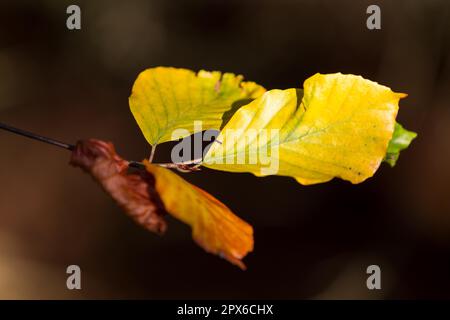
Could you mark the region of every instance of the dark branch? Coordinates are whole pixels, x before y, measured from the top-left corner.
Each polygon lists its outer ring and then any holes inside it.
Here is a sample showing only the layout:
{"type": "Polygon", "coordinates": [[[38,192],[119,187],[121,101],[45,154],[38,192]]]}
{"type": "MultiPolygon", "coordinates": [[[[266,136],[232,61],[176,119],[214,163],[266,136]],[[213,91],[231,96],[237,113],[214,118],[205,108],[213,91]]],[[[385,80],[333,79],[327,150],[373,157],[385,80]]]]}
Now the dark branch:
{"type": "MultiPolygon", "coordinates": [[[[30,132],[17,128],[10,126],[0,122],[0,129],[1,129],[42,142],[46,143],[62,148],[73,151],[75,147],[74,145],[65,143],[51,138],[46,137],[30,132]]],[[[181,172],[189,172],[196,171],[200,170],[201,159],[196,159],[182,163],[167,163],[155,164],[163,167],[175,169],[181,172]]],[[[129,167],[134,168],[141,170],[145,170],[145,166],[142,162],[130,161],[129,163],[129,167]]],[[[151,149],[154,151],[155,149],[151,149]]]]}
{"type": "Polygon", "coordinates": [[[0,129],[1,129],[20,135],[36,140],[56,146],[60,147],[65,149],[72,150],[76,147],[75,146],[70,144],[64,143],[60,141],[56,140],[36,134],[20,129],[10,126],[0,122],[0,129]]]}

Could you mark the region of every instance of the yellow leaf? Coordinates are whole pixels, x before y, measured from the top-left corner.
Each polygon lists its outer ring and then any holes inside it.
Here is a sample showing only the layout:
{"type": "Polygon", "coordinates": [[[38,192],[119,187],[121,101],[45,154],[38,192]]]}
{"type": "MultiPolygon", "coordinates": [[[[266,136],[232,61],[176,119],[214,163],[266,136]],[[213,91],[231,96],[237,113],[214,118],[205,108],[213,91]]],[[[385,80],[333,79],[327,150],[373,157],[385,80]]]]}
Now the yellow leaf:
{"type": "Polygon", "coordinates": [[[199,188],[189,183],[176,174],[165,168],[150,164],[148,161],[144,161],[147,171],[154,175],[156,182],[155,186],[167,212],[183,222],[191,226],[193,239],[203,248],[208,252],[219,255],[227,260],[245,270],[245,266],[241,260],[249,252],[253,251],[253,230],[250,225],[232,213],[230,209],[211,195],[199,188]]]}
{"type": "Polygon", "coordinates": [[[243,76],[228,73],[200,71],[197,74],[190,70],[167,67],[158,67],[148,69],[140,73],[133,86],[129,102],[132,113],[147,141],[152,145],[181,138],[200,131],[194,127],[194,121],[203,121],[201,130],[220,129],[224,113],[232,109],[233,105],[260,96],[266,89],[252,82],[242,82],[243,76]],[[186,129],[185,133],[180,132],[175,137],[171,136],[176,129],[186,129]]]}
{"type": "Polygon", "coordinates": [[[356,183],[360,183],[374,174],[386,154],[387,147],[393,133],[399,100],[407,95],[394,92],[389,88],[355,75],[337,74],[316,74],[304,82],[304,92],[295,89],[279,90],[271,90],[237,111],[218,136],[219,144],[214,142],[204,159],[204,166],[215,169],[236,172],[250,172],[260,176],[275,174],[293,177],[303,185],[325,182],[337,177],[356,183]]]}

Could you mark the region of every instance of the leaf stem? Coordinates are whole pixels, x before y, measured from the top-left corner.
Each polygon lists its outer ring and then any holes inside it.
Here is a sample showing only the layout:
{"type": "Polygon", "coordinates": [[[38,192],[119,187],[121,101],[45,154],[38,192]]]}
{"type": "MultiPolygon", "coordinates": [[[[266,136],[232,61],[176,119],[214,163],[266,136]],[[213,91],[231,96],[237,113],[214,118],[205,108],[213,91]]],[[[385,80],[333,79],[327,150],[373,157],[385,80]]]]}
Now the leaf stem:
{"type": "Polygon", "coordinates": [[[17,128],[10,126],[0,122],[0,129],[14,133],[20,135],[39,141],[53,145],[59,147],[72,151],[75,147],[74,145],[69,144],[50,138],[46,137],[33,133],[17,128]]]}
{"type": "Polygon", "coordinates": [[[147,160],[151,163],[152,163],[155,153],[157,145],[153,146],[152,144],[151,148],[151,152],[149,158],[149,160],[147,160]]]}

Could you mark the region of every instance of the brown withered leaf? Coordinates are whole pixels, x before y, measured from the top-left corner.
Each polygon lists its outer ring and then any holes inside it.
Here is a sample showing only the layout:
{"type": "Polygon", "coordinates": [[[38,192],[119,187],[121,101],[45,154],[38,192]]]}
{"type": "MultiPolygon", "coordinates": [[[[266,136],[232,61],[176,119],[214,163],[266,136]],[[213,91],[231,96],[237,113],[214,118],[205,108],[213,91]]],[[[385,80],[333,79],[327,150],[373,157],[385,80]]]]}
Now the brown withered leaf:
{"type": "Polygon", "coordinates": [[[166,230],[166,223],[163,218],[166,212],[185,223],[191,226],[193,238],[198,245],[208,252],[218,255],[245,270],[245,266],[241,260],[253,249],[253,230],[250,225],[235,215],[231,210],[218,200],[206,192],[184,180],[178,175],[165,168],[144,161],[144,167],[134,172],[129,171],[129,163],[116,154],[113,144],[98,140],[91,139],[79,141],[73,151],[70,163],[74,166],[80,167],[91,175],[118,204],[129,215],[139,224],[151,231],[161,234],[166,230]]]}
{"type": "Polygon", "coordinates": [[[71,157],[70,164],[81,168],[92,176],[129,216],[135,220],[140,225],[149,230],[158,234],[162,234],[166,231],[167,227],[166,223],[163,217],[166,213],[163,205],[154,187],[155,181],[153,175],[143,169],[135,172],[128,172],[128,168],[129,162],[118,156],[112,143],[102,141],[100,140],[90,139],[79,141],[76,145],[71,157]]]}

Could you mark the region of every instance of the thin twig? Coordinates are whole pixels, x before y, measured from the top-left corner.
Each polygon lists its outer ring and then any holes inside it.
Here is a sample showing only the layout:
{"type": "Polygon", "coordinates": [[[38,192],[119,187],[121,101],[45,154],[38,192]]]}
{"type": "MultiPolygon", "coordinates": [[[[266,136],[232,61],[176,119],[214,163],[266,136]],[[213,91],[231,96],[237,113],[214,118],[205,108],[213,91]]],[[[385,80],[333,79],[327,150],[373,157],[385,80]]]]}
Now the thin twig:
{"type": "Polygon", "coordinates": [[[36,140],[56,146],[69,150],[73,150],[76,146],[69,144],[53,139],[36,134],[20,129],[7,125],[3,123],[0,123],[0,129],[1,129],[20,135],[36,140]]]}
{"type": "Polygon", "coordinates": [[[129,161],[128,165],[129,167],[141,170],[145,170],[145,165],[141,162],[133,161],[129,161]]]}
{"type": "Polygon", "coordinates": [[[179,163],[155,163],[155,165],[156,165],[167,168],[175,169],[178,171],[187,173],[188,172],[200,171],[200,163],[191,164],[179,163]]]}
{"type": "MultiPolygon", "coordinates": [[[[74,145],[66,143],[50,138],[43,136],[30,132],[14,127],[5,124],[0,122],[0,129],[33,139],[39,141],[72,151],[75,149],[74,145]]],[[[198,171],[200,166],[202,162],[202,158],[201,158],[179,163],[164,163],[154,164],[156,165],[167,168],[175,169],[181,172],[187,172],[198,171]]],[[[142,162],[130,161],[128,166],[135,168],[143,170],[145,166],[142,162]]],[[[151,152],[149,162],[152,162],[155,152],[156,146],[153,146],[151,152]]]]}

